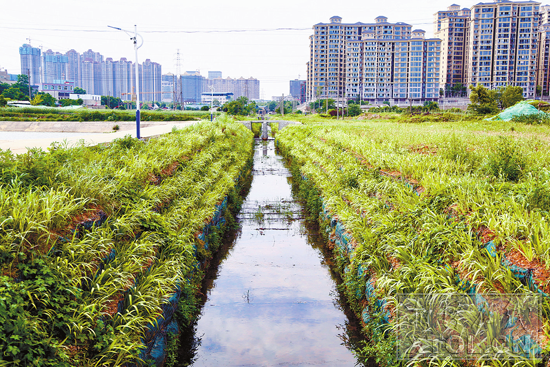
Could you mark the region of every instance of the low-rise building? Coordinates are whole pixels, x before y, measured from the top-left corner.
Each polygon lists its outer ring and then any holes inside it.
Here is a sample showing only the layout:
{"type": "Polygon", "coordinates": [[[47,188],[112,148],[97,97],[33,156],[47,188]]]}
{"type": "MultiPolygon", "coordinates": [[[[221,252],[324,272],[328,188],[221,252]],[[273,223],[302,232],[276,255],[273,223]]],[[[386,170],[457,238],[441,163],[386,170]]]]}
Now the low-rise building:
{"type": "Polygon", "coordinates": [[[50,83],[41,83],[39,86],[38,91],[50,94],[52,96],[57,99],[66,99],[70,98],[70,94],[72,94],[74,90],[74,82],[72,81],[54,80],[50,83]]]}
{"type": "Polygon", "coordinates": [[[201,94],[201,102],[204,104],[208,104],[213,103],[217,100],[220,104],[223,104],[232,100],[233,100],[234,94],[229,92],[205,92],[201,94]]]}
{"type": "Polygon", "coordinates": [[[70,94],[69,98],[75,100],[82,99],[83,101],[83,105],[85,106],[94,107],[101,106],[101,96],[99,95],[83,94],[70,94]]]}

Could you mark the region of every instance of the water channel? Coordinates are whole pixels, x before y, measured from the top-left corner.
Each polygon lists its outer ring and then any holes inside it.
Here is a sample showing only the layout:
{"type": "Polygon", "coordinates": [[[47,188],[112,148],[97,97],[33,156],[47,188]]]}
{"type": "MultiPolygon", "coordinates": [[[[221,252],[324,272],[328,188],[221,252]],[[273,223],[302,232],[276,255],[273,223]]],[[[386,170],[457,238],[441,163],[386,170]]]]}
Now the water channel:
{"type": "Polygon", "coordinates": [[[241,228],[218,254],[205,278],[203,290],[206,299],[198,319],[182,338],[180,361],[196,367],[215,366],[356,366],[357,362],[351,350],[358,338],[359,323],[347,308],[337,289],[338,276],[329,269],[330,258],[324,249],[322,239],[314,225],[304,220],[301,206],[292,197],[289,171],[285,167],[281,157],[276,154],[273,141],[265,142],[256,142],[252,185],[238,217],[241,228]]]}

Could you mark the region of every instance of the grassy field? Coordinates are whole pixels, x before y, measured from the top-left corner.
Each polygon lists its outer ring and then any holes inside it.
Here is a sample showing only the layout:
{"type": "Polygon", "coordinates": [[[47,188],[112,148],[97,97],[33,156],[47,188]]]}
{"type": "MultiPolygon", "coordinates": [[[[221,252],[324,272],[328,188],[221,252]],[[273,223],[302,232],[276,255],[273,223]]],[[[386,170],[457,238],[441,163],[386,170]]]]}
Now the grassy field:
{"type": "Polygon", "coordinates": [[[233,215],[241,208],[240,188],[251,174],[253,134],[241,125],[224,118],[215,123],[205,122],[144,142],[129,137],[117,140],[107,146],[81,146],[69,149],[54,145],[46,152],[35,149],[16,157],[8,151],[0,152],[0,366],[120,366],[133,363],[145,364],[155,343],[168,335],[174,349],[174,324],[186,325],[196,312],[194,295],[200,283],[204,266],[220,244],[224,229],[234,226],[233,215]]]}
{"type": "Polygon", "coordinates": [[[550,282],[550,152],[549,127],[503,122],[469,121],[459,114],[454,121],[441,122],[407,123],[402,116],[382,115],[339,121],[314,117],[284,117],[301,121],[303,125],[289,126],[277,134],[278,148],[288,160],[301,196],[307,203],[311,217],[317,219],[326,232],[344,282],[347,298],[357,316],[361,318],[368,341],[360,353],[365,360],[375,360],[384,366],[409,364],[424,365],[469,365],[465,353],[470,352],[479,365],[537,365],[540,355],[548,355],[548,329],[550,282]],[[434,351],[434,338],[442,345],[452,337],[462,342],[472,341],[471,349],[457,355],[444,348],[434,351]],[[454,308],[453,316],[434,317],[449,302],[448,295],[456,295],[468,304],[468,309],[454,308]],[[413,304],[414,313],[403,312],[403,304],[413,304]],[[429,315],[420,320],[410,315],[429,315]]]}
{"type": "MultiPolygon", "coordinates": [[[[7,108],[0,108],[0,121],[135,121],[136,110],[113,110],[80,109],[40,108],[9,107],[7,108]]],[[[141,110],[141,121],[188,121],[204,119],[209,119],[210,115],[209,111],[153,111],[141,110]]]]}

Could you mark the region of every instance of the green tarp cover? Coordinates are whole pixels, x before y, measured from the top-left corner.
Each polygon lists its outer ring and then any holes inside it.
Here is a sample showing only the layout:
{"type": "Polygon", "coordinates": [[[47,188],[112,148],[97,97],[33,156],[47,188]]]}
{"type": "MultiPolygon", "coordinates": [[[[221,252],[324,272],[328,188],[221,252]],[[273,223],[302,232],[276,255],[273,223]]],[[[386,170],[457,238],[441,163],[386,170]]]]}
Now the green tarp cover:
{"type": "Polygon", "coordinates": [[[508,108],[499,114],[489,120],[495,120],[510,121],[513,117],[523,115],[539,115],[542,117],[549,116],[544,112],[540,111],[535,107],[528,102],[530,101],[521,101],[513,106],[508,108]]]}

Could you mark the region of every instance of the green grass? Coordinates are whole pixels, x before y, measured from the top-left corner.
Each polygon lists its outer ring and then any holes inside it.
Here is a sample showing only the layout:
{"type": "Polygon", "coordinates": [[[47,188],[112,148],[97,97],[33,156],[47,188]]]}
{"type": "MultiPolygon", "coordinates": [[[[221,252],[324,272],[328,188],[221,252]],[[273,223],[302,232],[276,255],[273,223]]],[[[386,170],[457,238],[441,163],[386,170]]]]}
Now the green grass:
{"type": "MultiPolygon", "coordinates": [[[[135,110],[111,110],[80,109],[70,110],[51,108],[25,108],[9,107],[0,109],[0,121],[98,121],[131,121],[135,120],[135,110]]],[[[141,110],[141,117],[142,121],[188,121],[192,120],[205,119],[210,116],[209,111],[153,111],[141,110]]]]}
{"type": "Polygon", "coordinates": [[[2,360],[13,365],[62,366],[122,365],[138,361],[146,331],[161,320],[162,307],[174,293],[178,285],[189,280],[196,288],[198,279],[194,269],[216,248],[206,249],[200,234],[213,217],[217,206],[227,197],[234,198],[236,186],[251,173],[252,135],[243,125],[222,117],[216,123],[203,122],[145,142],[128,137],[117,140],[108,146],[51,147],[48,152],[33,150],[24,155],[14,156],[9,152],[1,151],[0,212],[0,322],[2,360]],[[100,212],[108,218],[101,226],[84,226],[79,223],[100,218],[100,212]]]}
{"type": "MultiPolygon", "coordinates": [[[[547,127],[513,123],[480,121],[432,122],[409,124],[388,120],[334,122],[313,116],[298,119],[306,125],[288,126],[277,134],[278,147],[291,163],[294,177],[306,177],[305,181],[299,181],[301,197],[307,201],[311,213],[333,237],[344,230],[349,239],[348,244],[331,237],[337,264],[344,279],[347,298],[357,315],[362,318],[364,310],[371,315],[364,325],[370,343],[364,350],[365,356],[381,359],[381,365],[394,365],[396,359],[388,351],[396,340],[392,333],[392,324],[380,324],[379,311],[382,315],[389,310],[376,303],[383,300],[390,308],[397,307],[397,295],[401,293],[451,293],[464,294],[469,289],[463,281],[469,281],[477,292],[517,293],[532,294],[535,290],[515,277],[503,260],[517,261],[518,253],[531,263],[536,287],[548,293],[550,284],[542,274],[550,269],[550,234],[549,217],[550,150],[547,127]],[[495,245],[497,257],[492,257],[484,247],[490,239],[495,245]],[[368,296],[365,291],[367,284],[374,284],[374,294],[368,296]],[[344,227],[335,227],[334,220],[344,227]]],[[[544,301],[544,315],[550,311],[548,304],[544,301]]]]}

